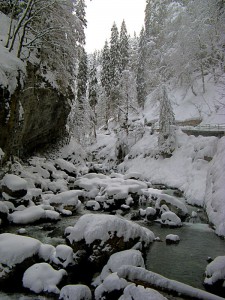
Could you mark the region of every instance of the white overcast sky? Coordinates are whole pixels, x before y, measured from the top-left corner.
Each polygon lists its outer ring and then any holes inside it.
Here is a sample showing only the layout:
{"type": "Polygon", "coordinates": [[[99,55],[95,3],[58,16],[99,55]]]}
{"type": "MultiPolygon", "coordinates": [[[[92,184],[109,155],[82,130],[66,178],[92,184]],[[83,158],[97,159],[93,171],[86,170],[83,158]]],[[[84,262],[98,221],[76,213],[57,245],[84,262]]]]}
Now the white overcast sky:
{"type": "Polygon", "coordinates": [[[94,52],[95,49],[99,50],[103,48],[106,39],[109,41],[111,33],[111,28],[114,21],[115,21],[119,30],[123,19],[125,20],[128,32],[132,37],[135,30],[138,35],[144,23],[144,12],[146,1],[147,0],[86,0],[86,18],[88,22],[86,31],[86,51],[89,53],[94,52]]]}

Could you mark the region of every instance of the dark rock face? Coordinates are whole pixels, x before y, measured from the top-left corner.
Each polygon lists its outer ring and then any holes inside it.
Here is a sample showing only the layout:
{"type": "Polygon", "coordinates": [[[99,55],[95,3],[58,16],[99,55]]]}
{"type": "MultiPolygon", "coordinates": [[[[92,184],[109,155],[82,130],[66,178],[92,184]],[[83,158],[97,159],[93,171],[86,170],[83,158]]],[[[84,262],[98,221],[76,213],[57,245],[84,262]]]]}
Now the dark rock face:
{"type": "Polygon", "coordinates": [[[22,156],[31,153],[35,150],[43,146],[53,143],[65,135],[65,127],[67,118],[69,111],[68,98],[73,96],[71,95],[65,96],[55,89],[40,76],[38,67],[28,64],[26,81],[23,87],[19,85],[13,95],[10,96],[7,91],[0,88],[0,146],[6,154],[6,159],[11,155],[22,156]]]}

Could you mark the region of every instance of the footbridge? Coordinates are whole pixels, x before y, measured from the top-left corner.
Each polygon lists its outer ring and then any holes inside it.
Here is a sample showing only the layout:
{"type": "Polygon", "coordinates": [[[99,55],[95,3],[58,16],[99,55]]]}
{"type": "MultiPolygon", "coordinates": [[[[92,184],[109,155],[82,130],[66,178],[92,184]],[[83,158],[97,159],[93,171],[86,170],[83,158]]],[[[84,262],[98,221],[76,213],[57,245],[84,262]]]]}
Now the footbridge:
{"type": "Polygon", "coordinates": [[[220,138],[224,136],[225,136],[225,123],[221,124],[208,124],[193,126],[181,126],[182,131],[188,135],[201,136],[215,136],[220,138]]]}

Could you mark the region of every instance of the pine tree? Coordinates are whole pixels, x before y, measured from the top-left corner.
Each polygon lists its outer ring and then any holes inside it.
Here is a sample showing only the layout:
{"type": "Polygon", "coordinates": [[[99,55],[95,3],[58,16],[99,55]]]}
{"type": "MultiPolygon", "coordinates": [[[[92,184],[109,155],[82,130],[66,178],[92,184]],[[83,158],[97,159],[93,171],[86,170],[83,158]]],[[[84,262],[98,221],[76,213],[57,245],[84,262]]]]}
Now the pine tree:
{"type": "Polygon", "coordinates": [[[147,53],[147,48],[146,37],[145,32],[143,27],[140,34],[140,35],[138,51],[138,59],[137,78],[137,93],[138,103],[140,106],[140,107],[144,108],[144,105],[147,94],[147,89],[146,85],[147,77],[146,65],[147,53]]]}
{"type": "Polygon", "coordinates": [[[94,54],[90,63],[89,79],[89,83],[88,85],[89,89],[88,93],[90,110],[90,118],[91,126],[94,138],[96,141],[96,130],[97,122],[96,107],[98,100],[98,94],[97,96],[98,90],[98,85],[96,59],[96,54],[94,54]]]}
{"type": "Polygon", "coordinates": [[[120,71],[121,72],[122,72],[127,68],[129,60],[129,37],[128,37],[126,25],[124,19],[121,25],[121,28],[119,42],[120,61],[120,67],[119,65],[120,71]]]}
{"type": "Polygon", "coordinates": [[[108,43],[106,40],[105,43],[102,53],[102,63],[101,80],[102,86],[104,87],[107,97],[111,96],[110,95],[111,83],[111,79],[110,74],[111,76],[110,65],[110,52],[109,48],[108,43]]]}
{"type": "Polygon", "coordinates": [[[87,55],[83,47],[80,50],[80,57],[78,69],[77,82],[77,93],[75,109],[75,116],[74,120],[75,126],[74,132],[75,136],[80,143],[83,144],[85,143],[85,137],[84,139],[85,131],[87,128],[85,125],[86,119],[86,112],[87,114],[86,105],[87,107],[86,100],[87,78],[87,55]]]}
{"type": "Polygon", "coordinates": [[[160,92],[160,105],[159,126],[159,131],[158,142],[159,150],[160,154],[164,156],[165,157],[170,157],[175,148],[175,119],[171,103],[169,99],[167,91],[165,85],[163,85],[160,92]]]}
{"type": "Polygon", "coordinates": [[[119,75],[120,53],[119,38],[119,34],[118,29],[115,22],[114,23],[111,29],[110,46],[110,70],[111,84],[115,87],[118,85],[119,81],[119,75]]]}
{"type": "Polygon", "coordinates": [[[119,38],[119,34],[118,29],[115,23],[114,23],[111,29],[110,48],[110,81],[111,85],[110,92],[110,107],[109,109],[110,117],[116,117],[117,113],[118,104],[119,98],[119,92],[118,88],[120,77],[120,57],[119,38]]]}

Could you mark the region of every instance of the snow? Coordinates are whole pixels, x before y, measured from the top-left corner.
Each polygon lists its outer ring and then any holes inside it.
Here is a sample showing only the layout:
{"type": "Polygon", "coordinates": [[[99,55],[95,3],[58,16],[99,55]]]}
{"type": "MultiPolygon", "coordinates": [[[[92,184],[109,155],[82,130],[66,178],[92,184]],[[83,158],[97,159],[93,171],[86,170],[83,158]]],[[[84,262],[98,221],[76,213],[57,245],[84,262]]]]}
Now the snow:
{"type": "Polygon", "coordinates": [[[41,219],[45,219],[58,220],[59,218],[59,213],[54,211],[42,208],[42,206],[31,206],[21,211],[16,211],[11,214],[10,214],[8,218],[10,222],[12,222],[16,224],[28,224],[33,223],[40,220],[41,219]]]}
{"type": "Polygon", "coordinates": [[[84,192],[79,190],[69,190],[71,191],[66,191],[52,196],[49,200],[50,204],[57,204],[70,205],[77,206],[79,201],[78,198],[79,196],[83,196],[84,192]]]}
{"type": "Polygon", "coordinates": [[[7,174],[3,177],[2,181],[2,185],[6,186],[6,187],[12,191],[27,190],[27,181],[22,178],[19,177],[19,176],[12,174],[7,174]]]}
{"type": "Polygon", "coordinates": [[[0,234],[0,264],[8,265],[10,267],[16,264],[18,264],[22,262],[27,258],[31,257],[36,254],[38,253],[41,242],[35,239],[28,237],[7,233],[2,233],[4,234],[0,234]]]}
{"type": "Polygon", "coordinates": [[[59,158],[57,160],[56,158],[56,162],[55,160],[57,166],[62,170],[69,172],[67,173],[72,173],[72,174],[76,175],[77,171],[75,166],[70,162],[66,161],[65,159],[59,158]]]}
{"type": "Polygon", "coordinates": [[[170,234],[169,233],[166,237],[166,240],[175,241],[173,242],[180,241],[180,239],[178,235],[170,234]]]}
{"type": "Polygon", "coordinates": [[[72,265],[74,264],[73,253],[73,249],[70,247],[66,245],[59,245],[55,247],[55,252],[53,255],[52,261],[56,264],[61,266],[65,268],[70,265],[72,265]]]}
{"type": "Polygon", "coordinates": [[[134,284],[129,284],[124,290],[123,295],[118,299],[121,300],[141,300],[139,299],[146,300],[150,300],[148,299],[155,300],[165,300],[167,299],[158,292],[150,288],[144,288],[144,287],[139,285],[137,286],[134,284]]]}
{"type": "Polygon", "coordinates": [[[67,285],[62,288],[60,294],[59,299],[64,300],[90,300],[92,299],[92,295],[90,290],[89,287],[86,286],[81,284],[76,284],[78,285],[67,285]]]}
{"type": "Polygon", "coordinates": [[[224,224],[225,216],[225,208],[224,204],[225,186],[224,182],[225,174],[225,137],[222,137],[218,143],[217,151],[210,164],[207,175],[207,181],[205,196],[205,206],[208,217],[210,222],[211,222],[215,225],[216,233],[219,235],[225,236],[225,222],[224,224]]]}
{"type": "Polygon", "coordinates": [[[57,271],[58,270],[53,269],[49,264],[45,263],[39,263],[33,265],[25,271],[23,278],[23,285],[26,289],[27,288],[36,293],[46,292],[51,293],[59,294],[60,290],[57,288],[57,284],[59,284],[63,277],[63,276],[68,275],[66,271],[62,269],[57,271]]]}
{"type": "Polygon", "coordinates": [[[129,155],[132,159],[125,158],[125,161],[119,165],[119,170],[129,172],[139,172],[152,183],[163,184],[180,189],[182,191],[184,191],[184,195],[188,203],[195,205],[203,206],[205,195],[207,173],[211,162],[206,161],[204,157],[213,157],[216,151],[218,140],[216,137],[189,136],[179,130],[176,133],[177,146],[171,157],[164,159],[161,157],[157,157],[157,133],[150,135],[146,132],[142,139],[135,144],[131,149],[129,155]]]}
{"type": "Polygon", "coordinates": [[[212,262],[207,265],[205,273],[206,277],[204,280],[204,283],[210,285],[211,285],[221,280],[223,281],[223,284],[222,284],[224,287],[225,275],[225,256],[217,256],[212,262]]]}
{"type": "Polygon", "coordinates": [[[126,265],[130,265],[140,267],[145,267],[144,261],[141,253],[139,250],[129,249],[130,250],[126,250],[115,253],[111,255],[107,263],[103,268],[100,275],[94,280],[93,285],[98,285],[109,275],[118,271],[121,266],[126,265]]]}
{"type": "Polygon", "coordinates": [[[86,214],[81,217],[77,222],[74,227],[70,227],[66,228],[65,233],[69,235],[67,237],[71,243],[79,241],[83,239],[85,240],[86,244],[90,244],[96,240],[107,241],[111,236],[110,231],[111,233],[116,232],[117,237],[123,237],[124,241],[131,239],[139,238],[142,243],[143,241],[146,245],[154,240],[154,234],[149,230],[139,225],[127,220],[117,216],[101,214],[86,214]]]}
{"type": "Polygon", "coordinates": [[[182,296],[195,299],[208,300],[220,300],[224,299],[220,297],[207,292],[203,290],[201,290],[180,282],[166,278],[154,272],[148,271],[143,268],[131,266],[122,266],[117,273],[120,278],[125,278],[130,281],[134,280],[138,281],[142,281],[150,285],[155,288],[170,292],[174,292],[178,294],[182,297],[182,296]]]}
{"type": "Polygon", "coordinates": [[[104,293],[109,293],[116,290],[120,290],[125,288],[128,284],[128,283],[125,279],[121,278],[118,277],[117,273],[112,273],[105,278],[102,284],[99,285],[95,290],[95,299],[98,300],[104,299],[104,293]]]}
{"type": "Polygon", "coordinates": [[[164,212],[161,216],[161,224],[172,226],[181,226],[182,224],[181,219],[174,213],[170,211],[168,211],[164,212]]]}

